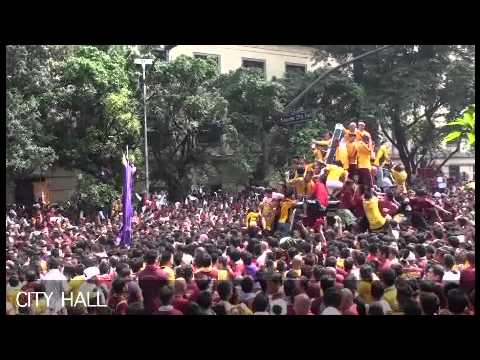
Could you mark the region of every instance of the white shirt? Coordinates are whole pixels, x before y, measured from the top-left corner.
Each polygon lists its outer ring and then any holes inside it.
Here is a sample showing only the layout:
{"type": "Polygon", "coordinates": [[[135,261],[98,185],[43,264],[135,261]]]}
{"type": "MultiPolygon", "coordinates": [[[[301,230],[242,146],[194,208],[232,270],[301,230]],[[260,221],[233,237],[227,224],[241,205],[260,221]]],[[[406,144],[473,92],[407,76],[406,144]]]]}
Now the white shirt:
{"type": "Polygon", "coordinates": [[[190,254],[184,253],[182,257],[182,262],[185,264],[190,265],[192,263],[193,259],[193,258],[190,254]]]}
{"type": "Polygon", "coordinates": [[[52,269],[43,276],[41,282],[44,284],[46,293],[49,298],[48,304],[50,309],[54,312],[58,312],[64,307],[62,294],[67,294],[68,288],[67,278],[61,273],[59,269],[52,269]]]}
{"type": "Polygon", "coordinates": [[[321,314],[322,315],[342,315],[340,311],[337,309],[333,307],[326,307],[321,314]]]}
{"type": "Polygon", "coordinates": [[[442,279],[445,282],[459,282],[460,280],[460,272],[454,273],[454,272],[450,270],[451,271],[446,271],[442,279]]]}

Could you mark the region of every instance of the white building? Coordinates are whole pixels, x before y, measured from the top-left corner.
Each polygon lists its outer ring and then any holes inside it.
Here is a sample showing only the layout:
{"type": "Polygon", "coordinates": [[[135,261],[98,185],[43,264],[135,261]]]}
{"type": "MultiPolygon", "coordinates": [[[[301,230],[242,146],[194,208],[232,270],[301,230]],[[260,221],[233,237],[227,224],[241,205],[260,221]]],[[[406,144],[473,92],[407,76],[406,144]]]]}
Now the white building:
{"type": "MultiPolygon", "coordinates": [[[[463,174],[466,174],[469,180],[475,179],[475,155],[473,151],[461,148],[461,150],[451,157],[441,168],[441,170],[446,177],[456,177],[460,178],[463,174]]],[[[434,162],[437,166],[443,163],[449,153],[455,149],[455,146],[450,146],[445,146],[444,151],[437,151],[438,156],[433,159],[434,162]]],[[[397,149],[392,144],[392,161],[400,161],[397,149]]]]}
{"type": "Polygon", "coordinates": [[[321,64],[316,64],[313,56],[315,52],[315,48],[311,46],[287,45],[178,45],[169,51],[169,59],[172,60],[181,55],[204,58],[208,57],[212,58],[217,62],[220,73],[227,73],[235,70],[241,67],[255,68],[264,72],[267,79],[280,78],[289,72],[300,72],[311,71],[317,68],[321,64]]]}

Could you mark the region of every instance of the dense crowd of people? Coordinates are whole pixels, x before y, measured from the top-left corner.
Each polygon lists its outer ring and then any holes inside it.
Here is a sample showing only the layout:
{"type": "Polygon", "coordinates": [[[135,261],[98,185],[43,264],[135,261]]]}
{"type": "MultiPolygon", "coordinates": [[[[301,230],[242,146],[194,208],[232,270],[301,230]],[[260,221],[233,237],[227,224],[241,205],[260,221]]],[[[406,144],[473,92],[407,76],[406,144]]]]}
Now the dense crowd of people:
{"type": "Polygon", "coordinates": [[[115,201],[107,215],[101,212],[94,219],[72,218],[56,207],[38,203],[30,210],[15,205],[7,207],[6,270],[7,277],[6,314],[76,314],[237,315],[470,315],[475,313],[475,194],[465,183],[438,183],[438,189],[411,187],[403,164],[391,164],[389,144],[374,144],[363,122],[348,124],[340,141],[328,133],[320,140],[312,140],[312,164],[300,158],[294,160],[282,183],[275,187],[254,187],[236,194],[198,192],[187,197],[184,202],[168,203],[164,193],[142,198],[132,220],[133,231],[131,247],[119,247],[117,238],[121,227],[121,200],[115,201]]]}

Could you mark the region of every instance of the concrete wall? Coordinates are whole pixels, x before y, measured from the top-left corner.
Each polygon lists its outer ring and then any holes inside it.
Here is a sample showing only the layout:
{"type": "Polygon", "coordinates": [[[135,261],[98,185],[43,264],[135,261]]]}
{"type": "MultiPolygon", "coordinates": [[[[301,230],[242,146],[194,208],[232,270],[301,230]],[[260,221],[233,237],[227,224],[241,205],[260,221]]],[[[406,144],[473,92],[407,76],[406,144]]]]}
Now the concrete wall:
{"type": "Polygon", "coordinates": [[[313,56],[315,49],[307,46],[287,45],[178,45],[170,51],[169,58],[172,60],[181,55],[194,56],[195,53],[212,55],[216,55],[220,57],[220,73],[226,73],[236,70],[242,66],[242,59],[262,60],[265,61],[265,66],[267,79],[271,79],[273,76],[280,78],[284,76],[285,70],[287,64],[297,64],[306,66],[307,71],[314,70],[318,65],[315,66],[313,56]]]}
{"type": "MultiPolygon", "coordinates": [[[[78,171],[67,170],[59,167],[53,167],[41,176],[46,180],[44,181],[32,181],[34,196],[35,201],[42,196],[42,191],[45,200],[51,203],[68,201],[76,190],[78,179],[78,171]]],[[[15,182],[11,179],[6,179],[6,203],[15,203],[15,182]]]]}
{"type": "Polygon", "coordinates": [[[46,180],[49,200],[51,202],[61,202],[69,200],[75,191],[78,181],[78,172],[76,171],[66,170],[62,168],[55,167],[48,171],[46,175],[47,181],[46,180]]]}

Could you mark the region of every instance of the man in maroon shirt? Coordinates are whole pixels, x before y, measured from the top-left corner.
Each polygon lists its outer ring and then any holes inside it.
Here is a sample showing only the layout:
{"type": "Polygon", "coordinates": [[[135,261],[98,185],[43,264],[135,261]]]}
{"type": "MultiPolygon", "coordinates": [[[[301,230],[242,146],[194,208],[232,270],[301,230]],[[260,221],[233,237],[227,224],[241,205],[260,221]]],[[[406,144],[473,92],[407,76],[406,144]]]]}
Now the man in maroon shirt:
{"type": "Polygon", "coordinates": [[[173,291],[171,287],[169,286],[163,286],[160,291],[160,301],[161,305],[158,309],[154,314],[157,315],[182,315],[184,314],[180,311],[174,308],[171,302],[173,295],[173,291]]]}
{"type": "Polygon", "coordinates": [[[340,203],[339,207],[342,209],[347,209],[353,212],[355,208],[355,201],[354,203],[355,188],[356,186],[353,181],[354,180],[348,179],[345,184],[344,187],[341,192],[340,197],[340,203]]]}
{"type": "Polygon", "coordinates": [[[175,281],[174,288],[174,295],[172,300],[171,303],[173,307],[183,313],[186,311],[189,301],[186,296],[187,283],[186,283],[185,279],[181,278],[177,278],[175,281]]]}
{"type": "Polygon", "coordinates": [[[475,290],[475,252],[471,251],[467,253],[466,258],[470,266],[460,272],[460,286],[468,295],[474,288],[475,290]]]}
{"type": "Polygon", "coordinates": [[[428,219],[432,219],[436,221],[441,220],[439,217],[438,212],[439,211],[447,215],[451,215],[452,214],[441,207],[437,205],[431,200],[426,197],[426,192],[422,190],[417,191],[416,196],[410,199],[410,205],[412,208],[413,216],[422,216],[428,219]]]}
{"type": "Polygon", "coordinates": [[[115,279],[112,284],[111,295],[108,301],[108,306],[111,310],[113,315],[126,315],[128,310],[128,293],[127,284],[126,280],[120,279],[115,279]]]}
{"type": "Polygon", "coordinates": [[[387,192],[383,198],[379,201],[379,207],[381,212],[383,216],[389,215],[392,217],[396,214],[399,207],[395,202],[394,199],[394,194],[391,192],[387,192]]]}
{"type": "Polygon", "coordinates": [[[142,290],[144,301],[144,306],[146,314],[153,314],[160,306],[160,289],[167,284],[167,275],[157,264],[157,252],[151,249],[145,256],[146,265],[144,270],[138,273],[138,279],[139,285],[142,290]]]}

